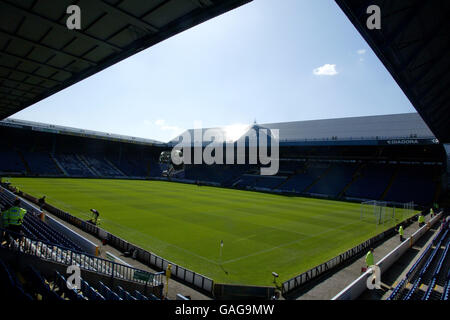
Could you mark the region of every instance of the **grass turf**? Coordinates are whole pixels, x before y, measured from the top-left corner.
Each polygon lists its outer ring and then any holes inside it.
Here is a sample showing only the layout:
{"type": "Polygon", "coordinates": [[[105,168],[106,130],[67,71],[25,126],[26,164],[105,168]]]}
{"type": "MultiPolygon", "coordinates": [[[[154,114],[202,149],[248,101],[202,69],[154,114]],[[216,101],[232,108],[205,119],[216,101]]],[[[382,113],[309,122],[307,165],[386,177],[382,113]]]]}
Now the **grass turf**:
{"type": "Polygon", "coordinates": [[[354,203],[267,194],[262,193],[157,181],[84,179],[10,178],[13,185],[36,197],[47,196],[47,202],[78,217],[85,219],[90,218],[89,209],[94,208],[100,211],[101,227],[122,238],[173,262],[209,277],[217,282],[259,285],[271,285],[273,279],[271,272],[278,272],[280,281],[284,281],[341,253],[392,226],[394,221],[378,226],[373,222],[360,221],[360,205],[354,203]],[[221,258],[219,249],[221,239],[224,244],[221,258]]]}

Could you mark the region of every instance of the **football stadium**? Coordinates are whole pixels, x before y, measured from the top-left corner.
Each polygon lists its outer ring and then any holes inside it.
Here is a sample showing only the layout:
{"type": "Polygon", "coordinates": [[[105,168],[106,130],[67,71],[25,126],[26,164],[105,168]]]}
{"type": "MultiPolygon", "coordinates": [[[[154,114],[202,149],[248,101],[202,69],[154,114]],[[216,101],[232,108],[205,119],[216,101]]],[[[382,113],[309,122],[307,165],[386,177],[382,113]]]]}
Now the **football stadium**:
{"type": "Polygon", "coordinates": [[[450,290],[449,179],[450,157],[449,60],[448,16],[450,5],[445,1],[391,1],[335,0],[339,7],[376,55],[418,112],[267,123],[253,122],[232,131],[229,126],[187,129],[168,142],[14,118],[14,114],[111,66],[199,24],[252,2],[243,0],[180,1],[78,1],[89,29],[74,32],[65,25],[70,1],[7,1],[0,1],[0,118],[0,207],[2,214],[0,257],[0,296],[20,300],[58,301],[63,300],[224,300],[229,299],[288,300],[448,300],[450,290]],[[383,28],[371,30],[366,25],[368,5],[381,7],[383,28]]]}

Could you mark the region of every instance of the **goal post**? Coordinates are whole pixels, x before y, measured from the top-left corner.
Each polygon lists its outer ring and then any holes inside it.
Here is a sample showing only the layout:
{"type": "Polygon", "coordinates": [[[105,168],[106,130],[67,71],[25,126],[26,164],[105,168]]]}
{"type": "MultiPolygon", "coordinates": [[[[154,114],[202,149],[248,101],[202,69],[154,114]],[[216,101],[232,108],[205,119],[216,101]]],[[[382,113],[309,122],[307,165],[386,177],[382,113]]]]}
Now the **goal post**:
{"type": "Polygon", "coordinates": [[[402,203],[391,203],[384,201],[370,200],[372,201],[366,201],[361,203],[360,220],[371,223],[380,224],[384,224],[387,222],[395,220],[396,221],[403,221],[404,217],[409,217],[413,214],[415,206],[414,202],[402,203]]]}
{"type": "Polygon", "coordinates": [[[383,224],[388,221],[395,218],[395,208],[388,207],[388,203],[384,201],[370,200],[372,201],[366,201],[361,203],[361,207],[360,218],[361,221],[365,221],[371,223],[379,224],[383,224]]]}

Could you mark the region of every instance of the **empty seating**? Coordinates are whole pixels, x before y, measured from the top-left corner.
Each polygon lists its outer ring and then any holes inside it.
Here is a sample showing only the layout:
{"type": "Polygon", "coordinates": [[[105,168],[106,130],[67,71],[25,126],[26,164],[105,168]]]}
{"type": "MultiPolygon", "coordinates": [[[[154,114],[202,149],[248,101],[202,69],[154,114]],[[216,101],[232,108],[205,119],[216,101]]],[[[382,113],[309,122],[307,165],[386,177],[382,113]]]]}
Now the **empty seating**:
{"type": "Polygon", "coordinates": [[[382,164],[367,164],[361,169],[359,173],[359,177],[353,182],[345,192],[345,196],[364,199],[372,199],[379,200],[387,186],[394,171],[393,167],[382,164]]]}
{"type": "Polygon", "coordinates": [[[273,189],[275,188],[286,180],[286,176],[267,176],[255,175],[245,174],[240,177],[238,183],[234,186],[242,188],[258,188],[273,189]]]}
{"type": "Polygon", "coordinates": [[[91,301],[98,301],[113,300],[117,301],[126,300],[132,301],[139,300],[144,301],[161,300],[151,293],[148,297],[136,289],[132,295],[120,286],[117,286],[117,291],[114,291],[100,281],[93,281],[93,283],[88,283],[85,279],[80,279],[81,284],[81,288],[70,288],[67,283],[66,278],[57,271],[53,275],[48,278],[44,277],[34,266],[28,266],[21,274],[23,281],[19,281],[14,271],[0,259],[0,297],[4,300],[30,300],[53,301],[67,300],[82,301],[90,300],[91,301]]]}
{"type": "Polygon", "coordinates": [[[41,152],[28,152],[24,151],[22,153],[28,165],[32,175],[60,175],[61,173],[52,159],[49,153],[41,152]]]}
{"type": "Polygon", "coordinates": [[[23,162],[20,158],[18,153],[14,151],[2,149],[0,149],[1,150],[0,159],[0,172],[8,173],[12,173],[25,174],[26,170],[25,166],[23,162]]]}
{"type": "Polygon", "coordinates": [[[94,176],[94,175],[80,160],[76,155],[72,154],[55,154],[54,156],[69,175],[74,176],[80,176],[85,177],[94,176]]]}
{"type": "Polygon", "coordinates": [[[353,174],[357,168],[357,164],[348,164],[344,163],[342,164],[334,164],[324,178],[320,180],[311,187],[308,192],[312,194],[319,194],[328,195],[334,197],[338,196],[343,189],[352,179],[353,174]]]}
{"type": "Polygon", "coordinates": [[[305,168],[303,172],[298,173],[290,178],[288,181],[279,188],[282,190],[294,192],[301,193],[305,191],[305,189],[322,176],[329,168],[330,164],[326,163],[313,163],[305,168]]]}
{"type": "Polygon", "coordinates": [[[120,286],[118,286],[117,289],[118,289],[117,293],[119,297],[123,300],[138,300],[130,294],[130,293],[125,290],[120,286]]]}
{"type": "Polygon", "coordinates": [[[433,180],[435,175],[434,172],[433,167],[427,166],[401,166],[396,169],[398,169],[398,173],[383,200],[402,202],[408,202],[413,201],[418,204],[427,205],[433,200],[437,185],[433,180]]]}
{"type": "Polygon", "coordinates": [[[32,296],[31,296],[25,292],[20,282],[17,278],[13,271],[0,259],[0,297],[4,300],[33,300],[32,296]]]}
{"type": "Polygon", "coordinates": [[[85,161],[88,166],[98,173],[99,176],[123,176],[123,174],[116,168],[106,159],[103,157],[96,155],[80,155],[81,158],[85,161]]]}
{"type": "Polygon", "coordinates": [[[400,299],[407,300],[435,300],[440,299],[444,296],[447,289],[449,276],[448,271],[450,243],[450,239],[448,226],[444,226],[439,232],[406,274],[405,278],[400,281],[387,300],[396,300],[400,299]],[[441,295],[437,289],[439,285],[443,287],[443,294],[441,295]],[[446,279],[444,285],[442,279],[446,279]]]}

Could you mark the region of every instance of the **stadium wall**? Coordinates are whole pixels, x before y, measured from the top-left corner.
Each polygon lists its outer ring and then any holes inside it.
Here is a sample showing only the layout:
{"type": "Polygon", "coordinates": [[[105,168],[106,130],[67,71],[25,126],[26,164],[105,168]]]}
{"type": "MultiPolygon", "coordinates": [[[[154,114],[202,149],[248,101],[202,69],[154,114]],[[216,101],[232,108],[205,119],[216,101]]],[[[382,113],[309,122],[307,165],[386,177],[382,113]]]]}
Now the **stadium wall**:
{"type": "Polygon", "coordinates": [[[243,300],[251,298],[257,300],[270,300],[274,295],[275,291],[275,287],[259,286],[234,285],[224,284],[220,284],[216,283],[214,286],[214,297],[218,300],[243,300]]]}
{"type": "MultiPolygon", "coordinates": [[[[425,225],[418,230],[412,235],[383,258],[376,264],[380,269],[381,275],[391,267],[393,263],[399,259],[408,249],[412,247],[414,243],[424,235],[435,223],[439,221],[442,215],[442,211],[434,217],[425,225]]],[[[333,296],[332,300],[353,300],[358,298],[367,288],[367,279],[372,275],[372,270],[369,269],[334,297],[333,296]]]]}

